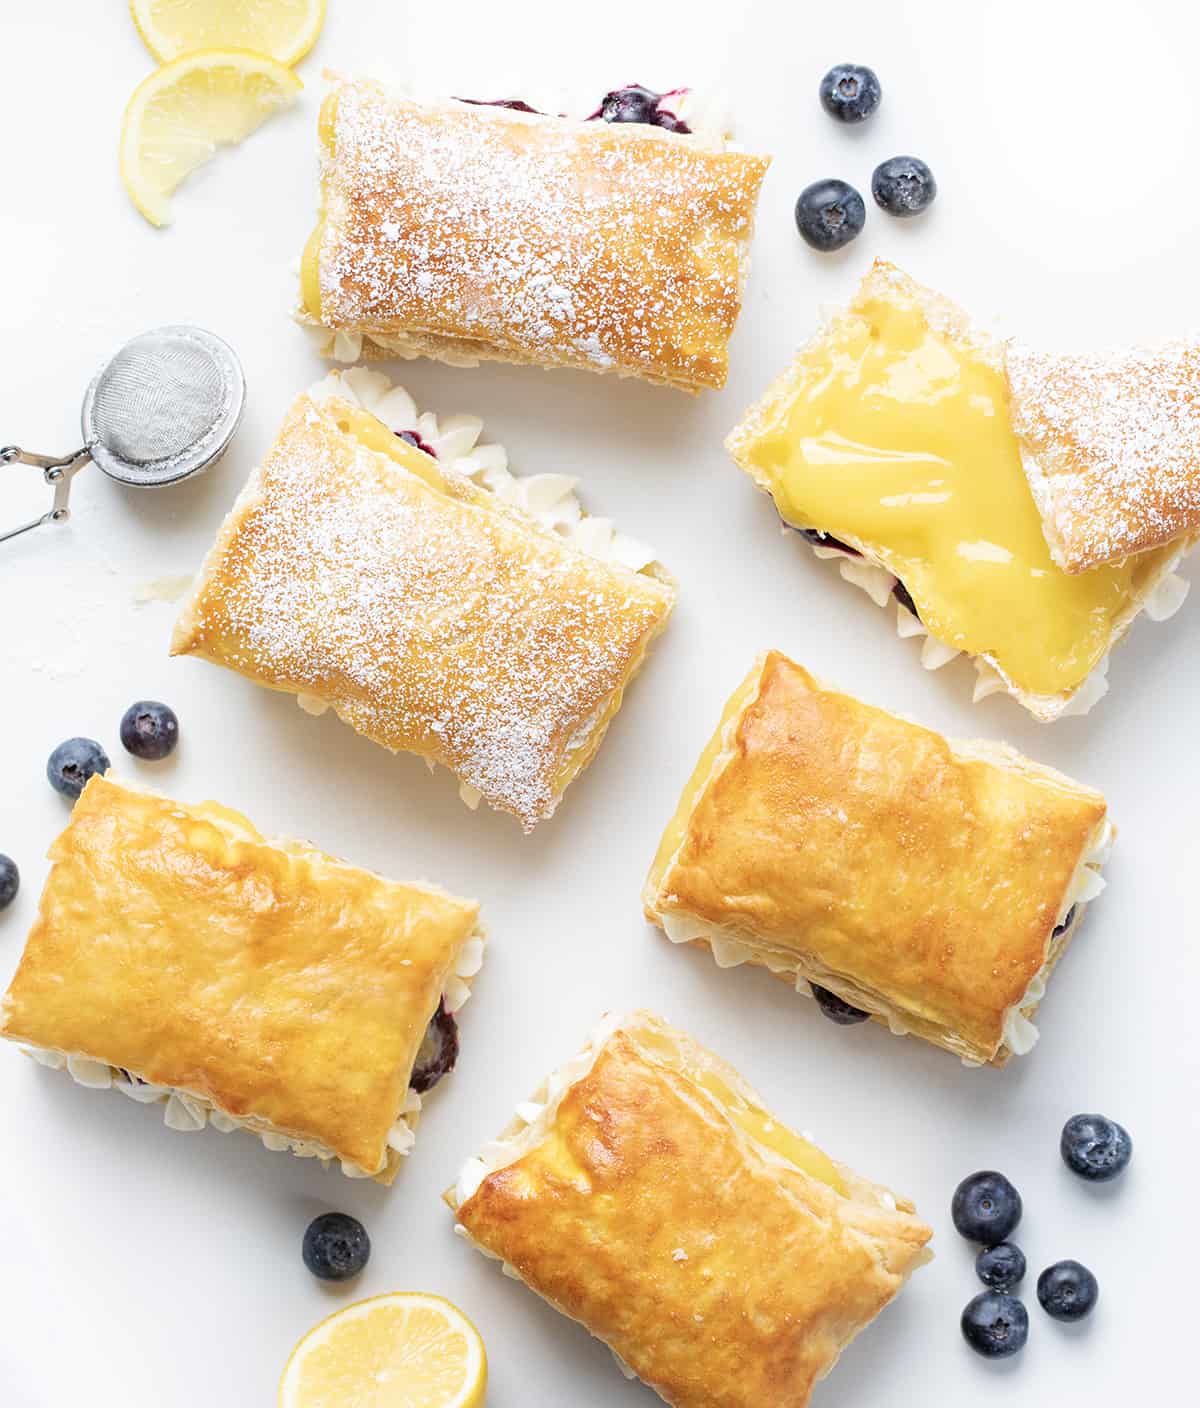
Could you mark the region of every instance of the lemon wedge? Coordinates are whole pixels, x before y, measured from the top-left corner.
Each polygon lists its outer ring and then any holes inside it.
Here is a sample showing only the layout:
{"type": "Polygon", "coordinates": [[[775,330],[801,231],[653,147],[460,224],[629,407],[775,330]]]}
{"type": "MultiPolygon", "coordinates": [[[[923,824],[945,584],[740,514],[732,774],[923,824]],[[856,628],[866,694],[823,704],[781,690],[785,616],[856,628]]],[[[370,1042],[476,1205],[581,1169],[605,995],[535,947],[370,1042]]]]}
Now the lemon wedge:
{"type": "Polygon", "coordinates": [[[211,158],[219,147],[239,143],[274,113],[294,102],[303,85],[289,68],[266,56],[236,49],[210,49],[190,53],[159,68],[136,89],[127,106],[122,127],[119,165],[124,184],[137,209],[156,227],[170,223],[170,196],[188,174],[211,158]]]}
{"type": "Polygon", "coordinates": [[[160,62],[170,61],[192,51],[216,47],[238,47],[265,54],[286,65],[294,65],[312,48],[324,23],[327,0],[129,0],[132,18],[146,46],[160,62]]]}
{"type": "Polygon", "coordinates": [[[328,1317],[302,1338],[291,1355],[279,1386],[278,1408],[480,1408],[486,1395],[487,1367],[483,1342],[474,1326],[453,1304],[437,1296],[413,1293],[393,1293],[358,1302],[328,1317]]]}

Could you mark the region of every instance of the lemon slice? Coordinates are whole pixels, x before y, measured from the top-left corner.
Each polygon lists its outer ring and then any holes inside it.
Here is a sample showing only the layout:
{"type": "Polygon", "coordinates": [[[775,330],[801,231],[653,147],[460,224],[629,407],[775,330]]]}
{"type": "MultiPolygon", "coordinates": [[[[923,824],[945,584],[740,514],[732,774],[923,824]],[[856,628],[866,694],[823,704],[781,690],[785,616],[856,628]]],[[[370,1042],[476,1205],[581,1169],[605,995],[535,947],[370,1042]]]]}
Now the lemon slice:
{"type": "Polygon", "coordinates": [[[165,63],[191,51],[216,47],[238,47],[265,54],[286,65],[294,65],[313,47],[325,20],[326,0],[129,0],[131,15],[144,42],[158,60],[165,63]]]}
{"type": "Polygon", "coordinates": [[[188,54],[159,68],[136,89],[126,109],[121,132],[120,165],[122,180],[137,209],[155,226],[169,224],[171,217],[170,196],[188,174],[210,159],[221,146],[238,144],[275,112],[293,103],[303,85],[289,68],[263,55],[236,49],[209,49],[188,54]]]}
{"type": "Polygon", "coordinates": [[[298,1343],[288,1362],[279,1387],[278,1408],[477,1408],[484,1403],[487,1377],[486,1353],[478,1331],[456,1307],[440,1297],[415,1293],[393,1293],[358,1302],[323,1320],[298,1343]]]}

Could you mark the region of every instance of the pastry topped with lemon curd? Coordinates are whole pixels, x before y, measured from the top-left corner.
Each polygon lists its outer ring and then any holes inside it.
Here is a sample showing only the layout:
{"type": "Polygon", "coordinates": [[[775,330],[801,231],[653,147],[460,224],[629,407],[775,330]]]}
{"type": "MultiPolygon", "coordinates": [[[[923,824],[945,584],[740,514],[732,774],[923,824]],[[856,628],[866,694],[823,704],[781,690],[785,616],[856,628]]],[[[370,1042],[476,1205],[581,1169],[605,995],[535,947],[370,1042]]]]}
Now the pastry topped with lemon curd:
{"type": "Polygon", "coordinates": [[[795,361],[732,433],[727,444],[737,464],[771,495],[784,522],[804,532],[820,555],[838,558],[843,575],[868,591],[881,606],[894,602],[900,634],[926,636],[922,661],[934,669],[961,652],[973,658],[980,675],[976,697],[1004,688],[1042,720],[1089,707],[1103,692],[1107,654],[1142,608],[1158,620],[1178,606],[1187,587],[1171,572],[1190,538],[1070,576],[1054,561],[1025,472],[1010,410],[1003,346],[974,330],[955,306],[880,260],[870,271],[850,305],[802,349],[795,361]]]}
{"type": "Polygon", "coordinates": [[[768,160],[731,149],[720,131],[702,131],[681,96],[616,89],[591,119],[539,113],[523,102],[413,101],[367,81],[338,81],[321,111],[321,212],[302,259],[300,320],[317,329],[330,356],[352,362],[360,355],[432,358],[464,366],[486,360],[614,372],[695,390],[724,385],[728,343],[740,307],[754,212],[768,160]]]}
{"type": "Polygon", "coordinates": [[[465,1165],[447,1196],[459,1233],[554,1306],[608,1345],[626,1375],[640,1378],[675,1408],[802,1408],[847,1344],[881,1312],[925,1260],[930,1233],[910,1203],[864,1178],[777,1119],[736,1071],[698,1043],[646,1011],[603,1020],[584,1050],[549,1077],[501,1136],[465,1165]]]}
{"type": "Polygon", "coordinates": [[[455,772],[468,806],[483,800],[516,816],[527,830],[554,812],[567,786],[591,761],[652,641],[665,626],[674,605],[675,587],[650,548],[581,509],[572,478],[561,474],[514,476],[501,445],[478,443],[483,424],[476,418],[421,415],[406,392],[380,373],[358,368],[330,376],[292,406],[273,448],[232,509],[175,628],[171,653],[200,655],[274,689],[292,692],[309,713],[332,709],[356,730],[393,751],[412,751],[455,772]]]}

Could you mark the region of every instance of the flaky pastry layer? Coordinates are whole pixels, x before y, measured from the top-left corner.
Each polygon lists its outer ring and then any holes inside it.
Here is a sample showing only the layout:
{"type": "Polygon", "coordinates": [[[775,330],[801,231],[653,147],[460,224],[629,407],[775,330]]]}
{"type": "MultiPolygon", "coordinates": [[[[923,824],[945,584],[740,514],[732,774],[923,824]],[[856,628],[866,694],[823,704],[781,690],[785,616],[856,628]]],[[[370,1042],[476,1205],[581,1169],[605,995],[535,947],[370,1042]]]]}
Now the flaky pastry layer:
{"type": "Polygon", "coordinates": [[[803,990],[813,981],[901,1033],[913,1033],[975,1064],[1002,1064],[1037,1038],[1028,1028],[1055,962],[1076,930],[1083,906],[1103,888],[1099,873],[1113,834],[1102,795],[997,743],[958,743],[828,688],[777,651],[761,656],[733,697],[664,834],[643,894],[646,915],[676,941],[707,944],[722,967],[747,962],[763,965],[803,990]]]}
{"type": "Polygon", "coordinates": [[[608,1344],[621,1365],[679,1408],[759,1408],[762,1403],[801,1408],[850,1340],[878,1314],[928,1256],[929,1231],[906,1202],[841,1165],[775,1120],[735,1070],[649,1012],[605,1021],[585,1050],[521,1109],[517,1120],[446,1195],[465,1237],[542,1297],[608,1344]]]}

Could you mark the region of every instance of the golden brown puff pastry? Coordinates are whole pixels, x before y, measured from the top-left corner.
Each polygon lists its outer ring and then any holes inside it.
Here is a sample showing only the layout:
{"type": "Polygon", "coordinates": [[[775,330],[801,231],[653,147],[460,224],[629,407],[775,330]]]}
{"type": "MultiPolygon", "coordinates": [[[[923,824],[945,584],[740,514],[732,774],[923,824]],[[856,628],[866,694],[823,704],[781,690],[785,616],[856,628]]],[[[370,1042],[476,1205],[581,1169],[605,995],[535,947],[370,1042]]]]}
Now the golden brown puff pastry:
{"type": "Polygon", "coordinates": [[[552,1076],[499,1140],[469,1162],[447,1197],[461,1234],[610,1347],[621,1366],[678,1408],[801,1408],[848,1343],[886,1306],[928,1254],[931,1231],[916,1216],[912,1204],[865,1180],[777,1121],[735,1069],[646,1011],[600,1025],[587,1049],[552,1076]]]}
{"type": "Polygon", "coordinates": [[[478,480],[409,444],[365,407],[354,386],[383,414],[405,416],[384,377],[357,369],[295,402],[274,446],[233,507],[174,631],[172,654],[197,654],[274,689],[295,692],[310,709],[329,705],[358,732],[391,749],[412,751],[452,769],[469,790],[465,795],[516,815],[527,829],[554,811],[567,785],[590,761],[649,645],[668,620],[676,596],[670,579],[652,563],[642,571],[593,555],[594,542],[565,536],[567,529],[583,534],[599,520],[549,526],[521,503],[555,475],[520,481],[485,470],[478,480]]]}
{"type": "Polygon", "coordinates": [[[900,636],[921,638],[921,664],[937,670],[962,653],[977,669],[974,699],[1005,690],[1041,721],[1088,710],[1105,694],[1109,653],[1142,610],[1153,620],[1167,619],[1182,602],[1188,586],[1173,570],[1195,536],[1078,574],[1067,574],[1053,559],[1013,422],[1003,344],[971,324],[963,310],[885,261],[876,260],[848,306],[823,325],[726,440],[739,467],[770,495],[783,522],[801,532],[819,557],[835,560],[842,576],[892,612],[900,636]]]}
{"type": "Polygon", "coordinates": [[[266,840],[243,816],[210,802],[191,807],[96,776],[88,784],[50,854],[53,863],[22,959],[0,1009],[0,1035],[23,1044],[46,1065],[65,1066],[81,1084],[121,1089],[138,1101],[167,1101],[166,1120],[175,1129],[246,1127],[271,1147],[342,1162],[343,1172],[390,1183],[408,1146],[420,1102],[408,1085],[418,1052],[438,1005],[459,1006],[482,956],[477,905],[429,887],[395,883],[344,863],[301,842],[266,840]]]}
{"type": "Polygon", "coordinates": [[[1035,351],[1016,343],[1007,344],[1006,361],[1013,426],[1020,440],[1022,459],[1055,561],[1069,573],[1081,572],[1200,532],[1200,343],[1193,340],[1109,353],[1065,355],[1035,351]]]}
{"type": "Polygon", "coordinates": [[[321,112],[322,214],[303,257],[301,320],[353,342],[344,359],[353,361],[360,346],[373,355],[432,358],[466,366],[484,359],[615,372],[694,390],[725,384],[728,342],[740,307],[755,205],[768,159],[724,149],[724,142],[639,124],[592,122],[454,101],[424,103],[389,94],[375,82],[337,81],[321,112]]]}
{"type": "Polygon", "coordinates": [[[643,894],[647,917],[675,941],[708,945],[722,967],[748,962],[767,967],[806,994],[812,982],[902,1034],[915,1034],[975,1064],[1002,1064],[1037,1041],[1032,1021],[1050,971],[1077,928],[1085,904],[1104,886],[1099,874],[1113,836],[1102,795],[997,743],[959,743],[826,687],[777,651],[762,655],[731,700],[666,829],[643,894]]]}

